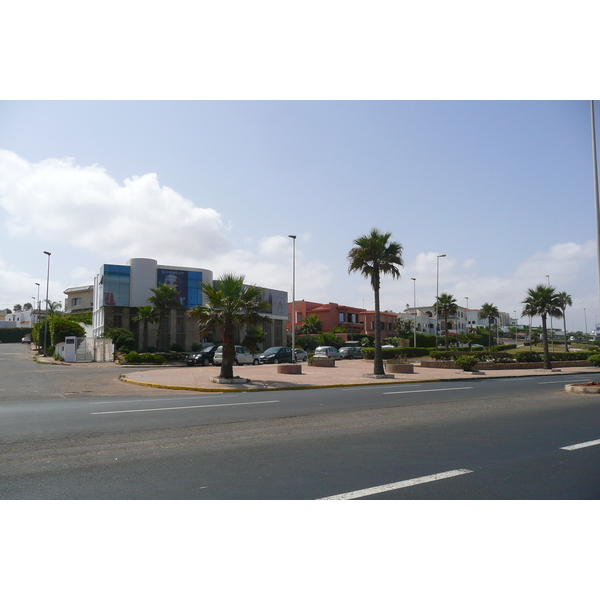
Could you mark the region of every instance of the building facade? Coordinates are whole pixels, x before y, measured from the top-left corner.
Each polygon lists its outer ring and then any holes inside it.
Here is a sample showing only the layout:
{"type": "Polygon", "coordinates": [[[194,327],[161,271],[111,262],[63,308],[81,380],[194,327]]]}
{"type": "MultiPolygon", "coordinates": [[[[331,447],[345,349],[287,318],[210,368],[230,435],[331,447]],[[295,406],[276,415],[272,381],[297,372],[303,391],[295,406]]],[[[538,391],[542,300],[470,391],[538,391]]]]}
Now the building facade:
{"type": "MultiPolygon", "coordinates": [[[[143,325],[136,318],[139,308],[151,305],[148,300],[154,293],[150,290],[161,284],[172,285],[177,291],[179,306],[167,312],[163,325],[162,338],[157,342],[160,348],[180,347],[189,352],[193,344],[221,341],[217,334],[204,339],[200,337],[196,319],[187,315],[187,310],[207,303],[201,288],[203,284],[213,285],[213,271],[201,268],[159,265],[155,259],[137,258],[128,260],[126,265],[103,264],[95,278],[93,288],[93,337],[100,337],[110,328],[125,328],[134,333],[138,347],[141,351],[143,325]]],[[[267,320],[262,328],[266,336],[265,347],[285,344],[285,332],[287,292],[263,288],[263,299],[269,303],[269,308],[265,313],[267,320]]],[[[149,346],[155,346],[158,329],[158,323],[148,323],[149,346]]],[[[237,343],[241,342],[244,332],[237,332],[237,343]]]]}
{"type": "MultiPolygon", "coordinates": [[[[343,327],[349,335],[375,335],[375,311],[343,305],[331,302],[326,304],[301,300],[295,300],[295,315],[292,316],[292,302],[288,303],[288,331],[292,332],[292,322],[298,334],[307,316],[316,315],[322,324],[322,332],[327,333],[335,328],[343,327]]],[[[382,336],[390,336],[394,335],[397,316],[399,316],[395,313],[381,311],[382,336]]]]}
{"type": "Polygon", "coordinates": [[[67,289],[63,292],[66,296],[64,303],[64,312],[67,313],[92,312],[93,308],[94,285],[88,285],[86,286],[73,287],[67,289]]]}

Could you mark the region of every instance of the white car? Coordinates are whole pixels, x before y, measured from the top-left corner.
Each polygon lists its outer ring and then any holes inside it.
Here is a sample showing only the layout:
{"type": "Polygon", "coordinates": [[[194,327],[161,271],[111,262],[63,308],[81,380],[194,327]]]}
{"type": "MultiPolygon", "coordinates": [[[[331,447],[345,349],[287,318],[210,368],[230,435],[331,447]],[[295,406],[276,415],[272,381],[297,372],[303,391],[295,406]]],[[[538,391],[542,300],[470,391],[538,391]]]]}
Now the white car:
{"type": "Polygon", "coordinates": [[[315,349],[314,357],[321,358],[325,357],[327,358],[342,359],[342,355],[335,347],[329,346],[322,346],[315,349]]]}
{"type": "MultiPolygon", "coordinates": [[[[258,356],[254,355],[247,347],[235,345],[236,357],[234,361],[234,366],[248,364],[255,365],[259,364],[258,356]]],[[[219,346],[214,354],[213,363],[216,366],[222,366],[223,346],[219,346]]]]}

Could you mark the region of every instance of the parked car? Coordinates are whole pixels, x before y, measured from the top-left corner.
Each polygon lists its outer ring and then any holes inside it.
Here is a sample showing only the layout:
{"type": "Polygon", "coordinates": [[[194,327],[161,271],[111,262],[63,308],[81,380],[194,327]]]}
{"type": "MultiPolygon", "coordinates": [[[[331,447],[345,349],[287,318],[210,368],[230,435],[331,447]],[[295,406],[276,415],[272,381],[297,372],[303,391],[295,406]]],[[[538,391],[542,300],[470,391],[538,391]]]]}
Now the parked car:
{"type": "Polygon", "coordinates": [[[27,334],[22,338],[21,343],[28,343],[30,344],[32,340],[30,334],[27,334]]]}
{"type": "Polygon", "coordinates": [[[288,347],[271,347],[259,355],[260,364],[276,364],[284,362],[292,362],[292,349],[288,347]]]}
{"type": "Polygon", "coordinates": [[[186,362],[187,366],[193,366],[198,365],[207,366],[213,363],[213,358],[218,346],[215,345],[206,347],[199,351],[189,354],[186,358],[186,362]]]}
{"type": "MultiPolygon", "coordinates": [[[[234,366],[248,364],[259,365],[259,358],[255,355],[246,347],[236,345],[235,348],[236,356],[234,360],[234,366]]],[[[216,367],[222,365],[222,361],[223,347],[219,345],[214,354],[213,363],[216,367]]]]}
{"type": "Polygon", "coordinates": [[[334,347],[330,346],[322,346],[315,349],[314,357],[320,358],[324,358],[324,357],[328,358],[341,359],[342,357],[341,353],[334,347]]]}
{"type": "Polygon", "coordinates": [[[355,347],[343,347],[340,349],[341,359],[362,359],[363,357],[361,348],[355,347]]]}
{"type": "Polygon", "coordinates": [[[300,361],[304,362],[308,361],[308,353],[304,350],[300,348],[296,348],[295,351],[295,357],[297,362],[300,361]]]}

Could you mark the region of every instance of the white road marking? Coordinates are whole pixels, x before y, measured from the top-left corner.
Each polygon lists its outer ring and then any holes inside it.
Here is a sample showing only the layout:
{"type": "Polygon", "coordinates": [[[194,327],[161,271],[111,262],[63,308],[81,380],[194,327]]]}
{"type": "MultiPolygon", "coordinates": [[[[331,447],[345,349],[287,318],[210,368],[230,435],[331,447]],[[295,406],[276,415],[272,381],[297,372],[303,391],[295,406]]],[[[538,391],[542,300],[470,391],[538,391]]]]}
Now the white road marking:
{"type": "Polygon", "coordinates": [[[459,469],[403,481],[364,489],[360,490],[322,498],[319,500],[348,500],[372,495],[403,488],[431,482],[466,474],[474,472],[466,469],[459,469]]]}
{"type": "Polygon", "coordinates": [[[400,391],[384,392],[384,394],[397,394],[416,393],[431,392],[446,391],[459,390],[472,389],[474,386],[469,386],[467,387],[460,387],[444,388],[430,389],[410,390],[400,391]]]}
{"type": "MultiPolygon", "coordinates": [[[[87,403],[91,405],[102,404],[111,404],[132,403],[149,402],[172,401],[184,401],[192,396],[187,397],[179,397],[173,398],[163,397],[149,398],[147,397],[130,399],[126,400],[119,400],[97,401],[87,403]]],[[[201,396],[194,396],[194,399],[211,397],[214,398],[214,395],[205,395],[201,396]]],[[[227,397],[231,397],[234,395],[232,394],[225,395],[219,396],[220,398],[227,397]]]]}
{"type": "Polygon", "coordinates": [[[125,410],[109,411],[90,413],[94,415],[117,414],[143,412],[163,411],[172,410],[181,410],[199,408],[210,408],[214,407],[218,408],[223,407],[247,405],[271,403],[279,403],[278,399],[270,401],[244,402],[223,404],[205,405],[185,406],[169,407],[125,410]]]}
{"type": "Polygon", "coordinates": [[[581,443],[569,446],[561,447],[560,449],[569,451],[583,448],[596,445],[600,445],[600,439],[596,440],[581,443]]]}
{"type": "Polygon", "coordinates": [[[563,379],[552,381],[541,382],[537,382],[535,383],[539,385],[554,384],[562,384],[571,382],[584,381],[588,381],[591,379],[588,377],[584,378],[574,379],[566,380],[568,379],[563,379]]]}

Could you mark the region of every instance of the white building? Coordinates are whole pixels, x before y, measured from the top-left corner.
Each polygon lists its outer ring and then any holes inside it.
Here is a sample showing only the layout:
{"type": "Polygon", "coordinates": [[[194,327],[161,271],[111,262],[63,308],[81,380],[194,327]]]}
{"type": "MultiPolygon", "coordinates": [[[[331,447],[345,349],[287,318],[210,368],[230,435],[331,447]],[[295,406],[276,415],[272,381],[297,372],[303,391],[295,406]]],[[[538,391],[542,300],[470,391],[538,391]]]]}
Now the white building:
{"type": "MultiPolygon", "coordinates": [[[[135,318],[140,307],[150,306],[148,300],[154,293],[150,290],[163,283],[174,287],[178,293],[179,307],[168,312],[159,346],[163,348],[170,348],[174,345],[190,350],[192,344],[204,341],[220,341],[220,339],[201,340],[198,331],[197,320],[186,315],[188,309],[204,305],[206,301],[202,292],[202,283],[213,283],[213,272],[202,268],[159,265],[155,259],[137,258],[128,260],[126,265],[103,264],[95,278],[93,288],[93,337],[100,337],[107,329],[124,328],[133,332],[141,350],[142,338],[142,326],[135,318]]],[[[268,320],[262,327],[266,336],[264,348],[286,344],[287,292],[263,288],[263,298],[271,307],[264,313],[268,320]]],[[[158,324],[149,324],[149,346],[155,346],[158,324]]]]}

